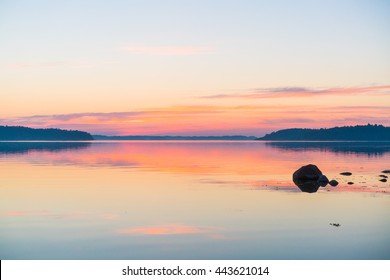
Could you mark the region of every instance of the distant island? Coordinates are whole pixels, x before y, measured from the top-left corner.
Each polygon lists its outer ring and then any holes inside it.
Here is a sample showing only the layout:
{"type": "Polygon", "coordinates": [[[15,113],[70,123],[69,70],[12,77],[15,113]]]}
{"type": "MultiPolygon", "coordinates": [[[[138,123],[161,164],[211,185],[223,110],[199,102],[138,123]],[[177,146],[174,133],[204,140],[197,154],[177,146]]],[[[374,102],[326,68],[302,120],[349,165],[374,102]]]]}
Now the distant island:
{"type": "Polygon", "coordinates": [[[164,136],[138,135],[118,136],[92,135],[87,132],[75,130],[66,130],[54,128],[38,129],[20,126],[0,126],[0,141],[80,141],[103,140],[188,140],[192,141],[213,140],[229,140],[233,141],[252,140],[289,141],[390,141],[390,127],[384,127],[383,125],[369,124],[367,125],[347,126],[341,127],[314,129],[299,128],[285,129],[267,134],[264,137],[258,138],[254,136],[234,135],[216,136],[164,136]]]}
{"type": "Polygon", "coordinates": [[[0,126],[0,141],[78,141],[93,140],[92,135],[86,132],[74,130],[65,130],[52,128],[44,129],[36,129],[27,127],[17,126],[0,126]]]}
{"type": "Polygon", "coordinates": [[[270,133],[261,138],[257,138],[257,140],[291,141],[390,141],[390,127],[385,127],[382,125],[373,125],[369,124],[367,125],[348,126],[331,128],[311,129],[294,128],[292,129],[285,129],[270,133]]]}
{"type": "Polygon", "coordinates": [[[252,136],[233,135],[229,136],[149,136],[145,135],[123,136],[113,136],[97,135],[93,135],[94,140],[191,140],[195,141],[202,140],[236,140],[254,140],[258,137],[252,136]]]}

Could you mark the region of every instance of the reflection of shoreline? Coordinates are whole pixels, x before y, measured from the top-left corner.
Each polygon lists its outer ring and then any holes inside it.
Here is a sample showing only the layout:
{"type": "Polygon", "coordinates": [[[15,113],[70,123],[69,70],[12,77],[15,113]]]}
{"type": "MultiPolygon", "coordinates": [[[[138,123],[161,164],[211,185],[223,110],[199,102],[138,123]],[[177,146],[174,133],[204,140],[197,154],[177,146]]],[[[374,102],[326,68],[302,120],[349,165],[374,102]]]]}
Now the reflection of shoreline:
{"type": "Polygon", "coordinates": [[[57,152],[65,150],[75,150],[84,149],[90,146],[92,142],[52,142],[49,141],[45,142],[0,142],[0,154],[22,154],[27,153],[31,151],[42,151],[57,152]]]}
{"type": "Polygon", "coordinates": [[[286,141],[280,142],[276,141],[274,142],[265,142],[266,145],[270,147],[285,150],[295,151],[299,152],[304,151],[322,151],[338,153],[342,153],[363,154],[370,156],[382,156],[386,153],[390,153],[390,142],[303,142],[305,141],[298,142],[294,142],[286,141]]]}

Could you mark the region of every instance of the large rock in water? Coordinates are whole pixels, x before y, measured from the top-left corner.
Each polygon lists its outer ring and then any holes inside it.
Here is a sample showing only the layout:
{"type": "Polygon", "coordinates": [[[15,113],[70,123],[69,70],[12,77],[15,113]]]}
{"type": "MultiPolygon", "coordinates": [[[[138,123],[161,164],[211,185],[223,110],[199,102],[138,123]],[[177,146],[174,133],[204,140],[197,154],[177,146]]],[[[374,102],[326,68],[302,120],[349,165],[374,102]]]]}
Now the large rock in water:
{"type": "Polygon", "coordinates": [[[293,173],[293,181],[300,180],[317,180],[322,176],[322,172],[320,170],[316,165],[310,164],[309,165],[303,166],[297,170],[293,173]]]}
{"type": "Polygon", "coordinates": [[[309,165],[303,166],[297,170],[293,173],[293,182],[302,190],[300,191],[311,193],[317,192],[320,186],[319,179],[322,178],[322,172],[316,165],[310,164],[309,165]]]}

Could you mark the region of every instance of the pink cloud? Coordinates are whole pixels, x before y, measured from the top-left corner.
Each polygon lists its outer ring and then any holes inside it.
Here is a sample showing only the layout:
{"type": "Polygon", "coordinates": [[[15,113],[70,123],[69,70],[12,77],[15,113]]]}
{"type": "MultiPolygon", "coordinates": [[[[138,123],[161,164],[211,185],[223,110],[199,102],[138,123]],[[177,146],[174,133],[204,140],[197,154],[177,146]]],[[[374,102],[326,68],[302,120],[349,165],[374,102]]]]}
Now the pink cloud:
{"type": "Polygon", "coordinates": [[[209,233],[215,230],[215,228],[209,227],[204,227],[190,226],[174,224],[165,225],[156,227],[140,227],[124,228],[117,230],[117,233],[121,235],[179,235],[196,234],[200,234],[209,233]]]}
{"type": "Polygon", "coordinates": [[[9,212],[3,213],[2,216],[11,217],[18,217],[35,216],[47,216],[50,214],[46,211],[11,211],[9,212]]]}

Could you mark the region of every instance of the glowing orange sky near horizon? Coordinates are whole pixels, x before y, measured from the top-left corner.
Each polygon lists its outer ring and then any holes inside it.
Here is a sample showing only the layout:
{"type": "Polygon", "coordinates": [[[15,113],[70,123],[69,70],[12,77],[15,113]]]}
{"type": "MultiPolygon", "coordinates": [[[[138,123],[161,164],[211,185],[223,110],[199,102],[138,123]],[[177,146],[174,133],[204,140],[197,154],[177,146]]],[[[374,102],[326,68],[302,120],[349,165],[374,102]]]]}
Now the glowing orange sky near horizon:
{"type": "Polygon", "coordinates": [[[176,106],[138,110],[127,112],[97,113],[83,113],[56,115],[38,115],[3,119],[2,124],[27,126],[37,128],[56,128],[82,130],[93,134],[114,135],[229,135],[238,134],[259,136],[277,129],[296,127],[303,127],[316,128],[373,123],[390,125],[388,115],[390,107],[386,106],[333,106],[319,105],[315,106],[309,105],[259,105],[253,104],[251,105],[220,105],[176,106]]]}
{"type": "Polygon", "coordinates": [[[57,128],[88,131],[93,134],[114,135],[225,135],[238,134],[260,136],[275,130],[294,127],[307,128],[329,127],[372,123],[390,126],[389,35],[389,4],[384,1],[363,1],[358,3],[340,2],[313,3],[305,0],[299,3],[262,1],[180,1],[167,5],[158,1],[151,6],[144,1],[129,1],[90,3],[79,1],[43,1],[38,4],[30,1],[6,1],[0,4],[0,33],[2,40],[0,47],[0,102],[3,106],[0,112],[0,125],[18,125],[39,128],[57,128]]]}

